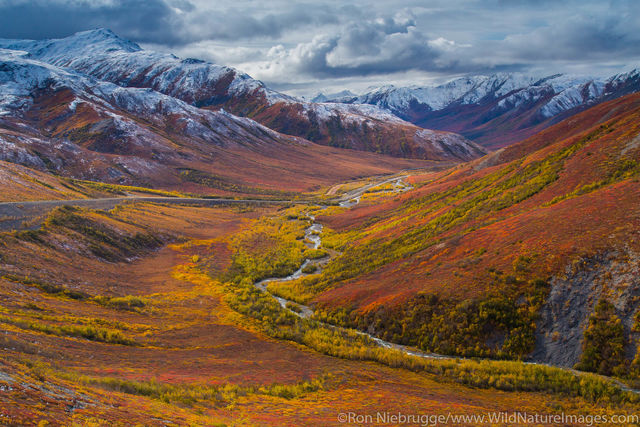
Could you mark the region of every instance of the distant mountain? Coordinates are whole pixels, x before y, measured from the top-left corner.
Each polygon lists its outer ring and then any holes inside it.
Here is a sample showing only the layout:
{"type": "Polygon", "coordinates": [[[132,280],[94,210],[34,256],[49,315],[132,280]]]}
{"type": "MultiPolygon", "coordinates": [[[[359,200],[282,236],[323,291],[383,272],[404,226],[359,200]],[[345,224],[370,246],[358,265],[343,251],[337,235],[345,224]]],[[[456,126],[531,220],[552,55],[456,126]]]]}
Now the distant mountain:
{"type": "MultiPolygon", "coordinates": [[[[223,110],[215,111],[200,108],[151,88],[124,87],[36,59],[47,46],[46,42],[32,54],[18,50],[0,49],[0,159],[68,177],[122,184],[146,186],[214,194],[277,194],[281,191],[306,191],[347,178],[390,172],[424,163],[320,146],[303,139],[278,133],[248,118],[237,117],[223,110]]],[[[124,49],[132,49],[131,45],[125,44],[124,49]]],[[[103,45],[95,49],[109,48],[103,45]]]]}
{"type": "Polygon", "coordinates": [[[344,90],[339,92],[328,94],[319,93],[310,100],[317,103],[322,102],[334,101],[332,102],[341,102],[351,100],[357,97],[358,95],[348,90],[344,90]]]}
{"type": "Polygon", "coordinates": [[[182,101],[199,109],[224,110],[238,116],[248,117],[278,132],[304,138],[320,144],[388,154],[393,156],[435,160],[464,161],[479,157],[485,153],[484,149],[458,135],[444,132],[423,131],[420,127],[405,121],[383,109],[373,106],[313,103],[285,95],[267,88],[264,84],[237,70],[195,59],[181,59],[173,55],[143,50],[136,44],[119,37],[109,30],[100,29],[78,33],[65,39],[34,41],[26,40],[0,40],[0,48],[29,52],[29,58],[74,71],[123,87],[146,88],[182,101]]]}
{"type": "Polygon", "coordinates": [[[608,78],[593,78],[560,74],[538,77],[515,73],[503,73],[487,76],[477,76],[460,78],[439,86],[427,87],[406,87],[384,86],[358,96],[333,98],[328,96],[326,101],[375,105],[385,109],[412,123],[428,128],[457,132],[488,148],[495,149],[526,138],[551,125],[599,103],[631,93],[640,91],[640,71],[634,70],[627,73],[615,75],[608,78]]]}

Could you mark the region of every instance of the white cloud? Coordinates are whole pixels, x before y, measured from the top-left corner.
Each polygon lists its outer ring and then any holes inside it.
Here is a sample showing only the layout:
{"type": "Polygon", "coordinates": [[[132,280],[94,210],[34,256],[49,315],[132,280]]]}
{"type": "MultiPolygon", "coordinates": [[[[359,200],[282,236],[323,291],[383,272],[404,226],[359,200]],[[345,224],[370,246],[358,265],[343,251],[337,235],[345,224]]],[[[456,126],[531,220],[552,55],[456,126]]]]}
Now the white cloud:
{"type": "Polygon", "coordinates": [[[361,87],[365,84],[383,84],[391,82],[410,84],[456,76],[465,73],[485,73],[501,70],[546,69],[553,73],[576,69],[589,70],[607,69],[640,62],[640,2],[632,0],[569,0],[562,2],[546,0],[399,0],[393,3],[383,0],[356,0],[347,5],[339,0],[318,0],[311,2],[231,0],[210,1],[206,0],[100,0],[93,2],[86,0],[0,0],[0,37],[34,38],[59,37],[84,29],[104,26],[147,47],[168,51],[184,57],[196,57],[236,67],[271,85],[300,92],[307,86],[309,94],[321,85],[339,89],[361,87]]]}

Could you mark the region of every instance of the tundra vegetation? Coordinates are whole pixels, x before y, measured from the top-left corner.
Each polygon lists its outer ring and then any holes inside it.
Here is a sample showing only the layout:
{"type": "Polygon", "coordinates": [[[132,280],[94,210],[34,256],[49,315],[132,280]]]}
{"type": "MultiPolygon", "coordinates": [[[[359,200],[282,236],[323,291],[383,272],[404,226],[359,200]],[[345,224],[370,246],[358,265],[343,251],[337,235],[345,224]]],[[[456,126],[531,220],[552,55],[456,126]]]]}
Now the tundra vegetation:
{"type": "MultiPolygon", "coordinates": [[[[363,217],[335,211],[318,217],[329,225],[338,224],[340,231],[325,227],[324,246],[341,252],[321,273],[286,283],[269,284],[269,289],[276,294],[301,303],[315,303],[316,318],[328,323],[369,331],[386,340],[448,355],[517,359],[525,358],[533,350],[538,312],[549,292],[548,278],[580,254],[563,254],[564,258],[540,252],[540,245],[556,244],[546,241],[532,242],[536,235],[529,235],[519,240],[512,239],[509,247],[503,244],[489,249],[474,242],[474,237],[504,223],[606,188],[621,182],[634,182],[640,171],[636,160],[620,154],[628,129],[614,119],[567,141],[562,140],[553,147],[478,173],[471,168],[447,171],[437,179],[414,184],[421,190],[409,197],[396,197],[383,207],[359,208],[374,212],[363,217]],[[575,157],[606,148],[606,154],[588,176],[581,177],[585,183],[556,196],[570,168],[575,167],[575,157]],[[370,285],[392,281],[399,288],[394,294],[389,283],[381,297],[367,297],[361,287],[366,282],[370,285]],[[450,256],[463,238],[471,246],[464,251],[464,259],[450,256]],[[410,278],[415,282],[406,286],[400,278],[404,269],[421,272],[410,278]],[[421,279],[444,291],[421,290],[421,279]],[[458,286],[468,292],[462,296],[455,295],[458,286]],[[446,261],[452,266],[443,271],[446,261]],[[556,264],[546,264],[548,258],[556,264]]],[[[578,366],[585,370],[609,374],[628,375],[620,348],[601,349],[608,338],[615,338],[610,346],[623,347],[614,322],[603,321],[600,305],[586,336],[586,357],[578,366]],[[599,361],[610,358],[612,366],[599,361]]],[[[553,230],[554,223],[545,223],[549,230],[553,230]]],[[[499,234],[496,239],[507,240],[499,234]]]]}
{"type": "Polygon", "coordinates": [[[581,359],[575,368],[587,371],[596,372],[605,375],[615,375],[620,376],[625,375],[628,369],[628,365],[625,359],[625,341],[624,328],[620,319],[615,312],[615,306],[605,299],[600,299],[595,308],[595,312],[589,319],[589,323],[584,333],[584,338],[581,359]]]}
{"type": "Polygon", "coordinates": [[[483,169],[473,164],[411,178],[412,192],[388,196],[372,191],[357,208],[293,206],[196,207],[139,203],[104,211],[66,207],[55,208],[37,229],[0,234],[0,345],[5,353],[0,365],[1,404],[16,425],[35,419],[102,424],[172,422],[180,424],[276,424],[284,419],[293,424],[332,424],[340,409],[381,407],[402,411],[455,406],[461,413],[522,408],[535,412],[602,413],[637,412],[639,397],[619,383],[637,380],[639,362],[623,358],[630,341],[612,304],[602,299],[588,320],[582,358],[576,371],[521,362],[533,349],[538,311],[550,293],[551,279],[581,254],[572,248],[601,249],[594,242],[635,244],[629,201],[635,201],[636,163],[626,161],[619,142],[634,132],[611,119],[572,137],[543,143],[540,150],[508,161],[511,151],[504,151],[505,161],[483,169]],[[307,260],[328,257],[332,260],[297,280],[268,283],[267,290],[291,301],[285,307],[254,285],[260,279],[289,276],[307,260]],[[415,357],[393,348],[383,348],[360,330],[399,344],[452,356],[444,359],[415,357]],[[313,251],[304,242],[310,214],[324,225],[321,248],[313,251]],[[608,215],[585,232],[580,226],[595,210],[607,209],[608,215]],[[314,316],[302,319],[300,304],[314,308],[314,316]],[[570,174],[586,158],[594,164],[570,174]],[[46,408],[32,403],[48,401],[46,408]]]}
{"type": "MultiPolygon", "coordinates": [[[[605,378],[587,374],[578,375],[558,368],[516,362],[463,359],[439,360],[407,355],[401,351],[378,346],[373,340],[348,328],[333,328],[325,322],[358,327],[349,321],[321,312],[312,319],[302,318],[294,314],[296,308],[283,309],[277,301],[253,285],[256,281],[269,277],[283,277],[294,272],[301,263],[304,249],[299,243],[301,234],[309,222],[298,219],[299,215],[285,214],[278,217],[262,218],[234,238],[232,246],[234,250],[233,261],[224,279],[230,307],[254,321],[262,331],[273,337],[294,341],[327,355],[354,360],[369,360],[393,367],[434,374],[448,380],[480,388],[493,388],[510,391],[543,391],[582,397],[594,402],[640,402],[635,394],[623,391],[614,383],[605,378]],[[264,247],[256,244],[265,241],[264,247]]],[[[503,346],[518,355],[531,351],[529,334],[533,334],[533,315],[546,294],[548,285],[543,280],[525,284],[516,280],[497,279],[497,283],[530,286],[537,290],[536,299],[531,306],[522,304],[523,310],[510,312],[512,305],[496,296],[481,302],[475,307],[470,304],[447,313],[447,305],[436,298],[422,295],[414,305],[404,304],[405,315],[397,317],[403,320],[413,315],[414,323],[406,325],[398,324],[398,334],[391,337],[394,342],[413,345],[409,338],[403,339],[402,331],[410,329],[406,336],[422,336],[418,327],[442,332],[432,340],[442,346],[458,340],[464,343],[477,339],[475,356],[487,356],[480,349],[481,330],[486,326],[517,329],[510,337],[511,342],[503,346]]],[[[286,288],[286,282],[274,282],[271,291],[286,288]]],[[[371,320],[381,320],[373,314],[371,320]]],[[[386,331],[391,327],[380,327],[386,331]]]]}
{"type": "MultiPolygon", "coordinates": [[[[420,384],[449,400],[461,390],[477,402],[460,410],[472,413],[478,406],[495,405],[496,390],[517,394],[541,393],[560,407],[584,412],[599,407],[604,412],[632,408],[637,404],[636,395],[624,391],[608,378],[590,374],[576,375],[560,369],[508,361],[422,359],[380,347],[369,338],[349,329],[332,327],[316,319],[299,318],[292,303],[287,310],[253,284],[260,279],[291,274],[312,254],[304,243],[304,230],[310,223],[302,207],[280,209],[191,208],[140,204],[123,206],[107,212],[65,207],[55,209],[31,238],[12,232],[2,234],[3,293],[20,289],[25,298],[8,304],[3,298],[0,324],[6,331],[0,343],[7,350],[1,366],[13,391],[2,398],[13,420],[71,418],[80,422],[113,423],[135,420],[144,424],[157,415],[184,423],[202,424],[217,420],[224,424],[241,417],[249,422],[273,423],[286,417],[297,422],[331,423],[336,405],[359,405],[362,400],[348,391],[355,386],[368,388],[386,405],[420,384]],[[28,395],[18,381],[34,385],[33,393],[52,402],[47,409],[22,405],[28,395]],[[64,398],[46,395],[53,385],[67,391],[64,398]],[[120,277],[119,294],[111,293],[110,277],[120,277]],[[271,418],[256,418],[256,407],[264,407],[271,418]],[[210,237],[202,239],[203,223],[211,224],[210,237]],[[117,412],[102,403],[115,399],[119,407],[117,412]],[[327,416],[318,418],[318,405],[326,407],[327,416]],[[83,281],[72,280],[77,274],[76,267],[83,271],[83,281]],[[66,408],[75,399],[78,405],[70,414],[66,408]],[[276,374],[265,361],[278,365],[276,374]],[[248,357],[252,369],[244,365],[248,357]],[[379,387],[394,383],[391,389],[379,387]],[[226,356],[230,361],[220,366],[226,356]]],[[[422,407],[423,399],[400,399],[396,407],[422,407]]]]}

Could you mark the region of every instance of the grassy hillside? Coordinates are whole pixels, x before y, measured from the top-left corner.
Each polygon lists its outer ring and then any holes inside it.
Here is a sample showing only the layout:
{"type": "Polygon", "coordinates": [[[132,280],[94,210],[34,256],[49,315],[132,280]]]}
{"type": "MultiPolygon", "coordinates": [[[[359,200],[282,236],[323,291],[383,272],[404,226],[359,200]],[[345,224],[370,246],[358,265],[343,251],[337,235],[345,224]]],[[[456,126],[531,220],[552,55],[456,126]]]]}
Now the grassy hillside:
{"type": "Polygon", "coordinates": [[[318,217],[331,229],[324,245],[341,253],[321,274],[297,284],[300,298],[317,306],[322,319],[371,331],[386,339],[440,353],[513,358],[526,357],[534,348],[538,313],[549,293],[552,280],[580,267],[580,261],[617,248],[626,254],[640,250],[638,207],[640,162],[640,96],[633,95],[593,108],[517,145],[474,162],[443,172],[413,177],[415,189],[403,195],[318,217]]]}
{"type": "Polygon", "coordinates": [[[299,208],[278,212],[273,208],[209,208],[137,204],[103,212],[65,207],[54,210],[38,231],[1,233],[0,342],[2,348],[0,410],[4,422],[16,424],[39,422],[86,425],[232,424],[291,425],[309,424],[338,425],[338,413],[354,411],[373,415],[378,408],[435,415],[455,409],[456,414],[473,414],[519,408],[533,412],[609,413],[635,411],[636,399],[607,380],[596,376],[578,377],[556,369],[501,362],[423,361],[379,348],[355,335],[333,332],[312,321],[301,321],[250,286],[252,279],[293,269],[306,249],[296,238],[307,222],[298,219],[299,208]],[[260,239],[268,234],[269,243],[260,239]]]}

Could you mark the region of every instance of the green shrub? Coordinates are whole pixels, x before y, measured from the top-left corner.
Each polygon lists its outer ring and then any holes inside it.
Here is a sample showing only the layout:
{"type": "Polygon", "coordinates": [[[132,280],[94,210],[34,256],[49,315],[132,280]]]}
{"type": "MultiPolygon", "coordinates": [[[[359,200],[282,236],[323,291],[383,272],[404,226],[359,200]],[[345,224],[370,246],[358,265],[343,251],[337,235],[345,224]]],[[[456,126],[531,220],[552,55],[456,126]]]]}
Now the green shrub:
{"type": "Polygon", "coordinates": [[[87,247],[93,255],[111,262],[120,262],[136,255],[143,251],[156,248],[163,244],[162,239],[147,232],[137,232],[132,235],[124,234],[115,228],[111,227],[85,215],[86,211],[79,208],[68,206],[63,206],[55,209],[50,213],[45,222],[45,227],[62,231],[79,233],[86,241],[87,247]]]}
{"type": "Polygon", "coordinates": [[[114,308],[120,310],[124,310],[137,311],[147,305],[147,300],[143,298],[135,296],[116,297],[99,296],[92,298],[95,302],[106,307],[114,308]]]}
{"type": "Polygon", "coordinates": [[[135,341],[123,335],[120,331],[98,327],[91,325],[54,325],[37,322],[30,319],[21,319],[0,315],[0,322],[13,325],[23,329],[27,329],[51,335],[77,337],[84,338],[92,341],[133,346],[138,345],[135,341]]]}
{"type": "Polygon", "coordinates": [[[575,369],[594,372],[604,375],[624,375],[626,371],[624,328],[620,319],[615,312],[615,307],[603,297],[598,303],[595,308],[594,314],[590,316],[588,326],[585,331],[581,358],[575,369]]]}
{"type": "Polygon", "coordinates": [[[8,274],[2,277],[7,280],[35,287],[48,294],[59,296],[77,300],[84,300],[90,297],[89,295],[81,291],[72,290],[60,285],[55,285],[36,279],[29,278],[28,276],[21,276],[13,274],[8,274]]]}

